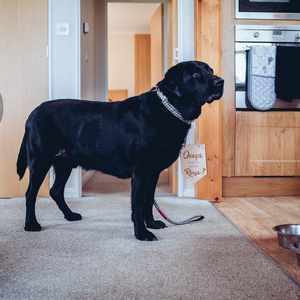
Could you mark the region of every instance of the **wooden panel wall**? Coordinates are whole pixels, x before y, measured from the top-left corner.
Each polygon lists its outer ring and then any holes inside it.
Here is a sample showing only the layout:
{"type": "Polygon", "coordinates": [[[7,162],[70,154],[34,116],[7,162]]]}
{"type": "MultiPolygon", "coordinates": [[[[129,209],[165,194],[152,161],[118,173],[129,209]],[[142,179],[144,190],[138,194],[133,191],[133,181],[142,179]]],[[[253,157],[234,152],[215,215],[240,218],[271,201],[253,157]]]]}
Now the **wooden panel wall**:
{"type": "Polygon", "coordinates": [[[156,10],[151,18],[150,23],[151,45],[151,86],[155,86],[163,77],[163,18],[163,14],[162,3],[156,10]]]}
{"type": "Polygon", "coordinates": [[[136,34],[134,37],[134,45],[135,51],[134,49],[135,65],[135,93],[140,94],[150,89],[151,85],[151,39],[150,34],[136,34]]]}
{"type": "MultiPolygon", "coordinates": [[[[28,176],[19,183],[16,171],[16,161],[24,131],[25,120],[33,109],[48,98],[48,62],[46,51],[48,32],[48,13],[47,0],[0,0],[0,91],[3,101],[3,118],[0,124],[0,197],[24,196],[28,182],[28,176]]],[[[48,181],[41,187],[41,194],[46,196],[48,189],[48,181]]]]}
{"type": "MultiPolygon", "coordinates": [[[[222,195],[222,148],[223,104],[221,100],[210,104],[206,104],[203,108],[202,113],[197,124],[198,138],[198,142],[206,145],[207,165],[208,175],[197,184],[197,197],[202,199],[219,200],[222,195]]],[[[196,47],[197,59],[207,62],[214,70],[216,74],[221,74],[221,0],[198,0],[196,3],[196,47]]]]}

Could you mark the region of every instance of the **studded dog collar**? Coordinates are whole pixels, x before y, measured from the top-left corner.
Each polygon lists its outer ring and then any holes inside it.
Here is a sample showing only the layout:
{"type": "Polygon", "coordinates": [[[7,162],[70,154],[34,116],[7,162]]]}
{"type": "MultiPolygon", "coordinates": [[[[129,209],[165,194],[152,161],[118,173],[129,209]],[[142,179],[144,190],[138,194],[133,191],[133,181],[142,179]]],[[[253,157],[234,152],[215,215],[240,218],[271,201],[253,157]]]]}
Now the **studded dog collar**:
{"type": "Polygon", "coordinates": [[[167,97],[162,92],[157,86],[155,89],[155,90],[157,94],[161,101],[161,102],[168,111],[174,116],[178,119],[185,123],[186,124],[191,125],[192,123],[192,121],[190,120],[186,120],[182,115],[169,101],[167,97]]]}

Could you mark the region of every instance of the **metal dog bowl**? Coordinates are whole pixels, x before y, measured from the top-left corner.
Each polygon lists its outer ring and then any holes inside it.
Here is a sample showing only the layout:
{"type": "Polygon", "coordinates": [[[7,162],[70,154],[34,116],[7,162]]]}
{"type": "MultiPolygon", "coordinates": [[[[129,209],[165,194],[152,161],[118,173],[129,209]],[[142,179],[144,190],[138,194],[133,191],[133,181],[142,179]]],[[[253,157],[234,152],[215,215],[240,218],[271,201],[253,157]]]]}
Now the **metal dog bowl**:
{"type": "Polygon", "coordinates": [[[278,240],[279,245],[284,248],[289,249],[291,248],[291,245],[295,244],[299,242],[300,242],[300,224],[282,224],[284,225],[279,225],[274,227],[273,230],[277,232],[278,240]]]}
{"type": "Polygon", "coordinates": [[[296,253],[297,261],[299,267],[300,265],[300,242],[296,242],[298,243],[291,244],[290,247],[291,250],[296,253]]]}

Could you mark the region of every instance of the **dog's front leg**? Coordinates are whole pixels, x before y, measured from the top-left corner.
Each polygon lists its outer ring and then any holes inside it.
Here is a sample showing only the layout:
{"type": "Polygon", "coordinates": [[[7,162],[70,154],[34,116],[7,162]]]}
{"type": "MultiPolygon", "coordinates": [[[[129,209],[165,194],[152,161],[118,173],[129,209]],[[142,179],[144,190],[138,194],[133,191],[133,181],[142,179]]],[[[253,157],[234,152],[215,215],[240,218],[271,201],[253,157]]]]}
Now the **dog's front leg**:
{"type": "Polygon", "coordinates": [[[142,171],[136,170],[133,175],[132,180],[132,189],[131,193],[132,209],[132,220],[134,224],[134,232],[137,239],[142,240],[152,241],[157,239],[154,234],[146,229],[145,222],[145,206],[147,198],[146,199],[147,189],[147,178],[146,174],[142,171]]]}
{"type": "Polygon", "coordinates": [[[159,229],[167,227],[165,223],[159,220],[154,220],[153,213],[153,208],[155,193],[155,191],[159,177],[159,172],[156,173],[154,173],[151,177],[149,173],[146,196],[145,213],[145,219],[147,227],[153,229],[159,229]]]}

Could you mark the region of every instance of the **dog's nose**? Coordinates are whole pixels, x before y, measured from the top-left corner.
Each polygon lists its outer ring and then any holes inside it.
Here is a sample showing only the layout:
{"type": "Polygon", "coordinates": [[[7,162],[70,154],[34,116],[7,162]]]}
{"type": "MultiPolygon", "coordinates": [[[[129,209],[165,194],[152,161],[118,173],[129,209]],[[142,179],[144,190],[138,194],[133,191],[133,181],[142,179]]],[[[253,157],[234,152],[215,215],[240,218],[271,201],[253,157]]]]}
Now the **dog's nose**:
{"type": "Polygon", "coordinates": [[[223,86],[224,82],[224,80],[223,79],[219,77],[215,77],[214,81],[214,85],[218,87],[219,87],[223,86]]]}

